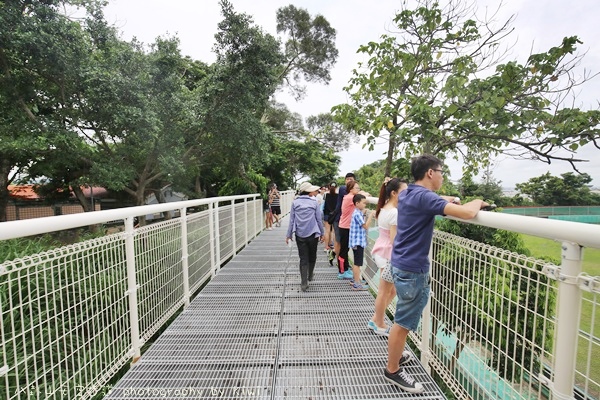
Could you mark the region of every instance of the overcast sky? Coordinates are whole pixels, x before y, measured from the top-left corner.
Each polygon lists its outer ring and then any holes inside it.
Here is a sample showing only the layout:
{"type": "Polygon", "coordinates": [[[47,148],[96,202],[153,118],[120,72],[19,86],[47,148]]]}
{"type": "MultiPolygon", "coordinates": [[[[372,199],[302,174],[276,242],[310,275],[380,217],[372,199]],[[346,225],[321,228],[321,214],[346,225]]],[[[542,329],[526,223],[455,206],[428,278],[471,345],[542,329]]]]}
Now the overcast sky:
{"type": "MultiPolygon", "coordinates": [[[[306,97],[299,103],[283,92],[277,94],[278,101],[286,103],[289,109],[306,117],[329,111],[332,106],[347,101],[342,88],[348,83],[352,70],[362,58],[355,53],[360,45],[377,40],[390,29],[392,17],[402,4],[401,0],[286,0],[230,0],[236,10],[252,15],[255,22],[267,32],[276,35],[275,13],[278,8],[291,4],[308,10],[312,15],[322,14],[337,31],[338,62],[331,73],[332,79],[329,85],[309,85],[306,97]]],[[[524,63],[531,51],[540,52],[560,44],[563,37],[577,35],[584,43],[579,48],[579,53],[588,51],[579,69],[600,72],[600,26],[597,21],[600,14],[600,0],[507,0],[501,10],[500,21],[515,13],[514,32],[508,41],[516,42],[510,58],[524,63]]],[[[118,27],[126,41],[134,37],[145,43],[152,43],[157,36],[169,34],[179,37],[183,54],[205,62],[213,62],[215,57],[212,51],[217,25],[221,18],[218,0],[111,0],[104,13],[108,21],[118,27]]],[[[494,163],[494,175],[507,188],[549,171],[555,176],[572,170],[569,164],[555,162],[550,165],[540,162],[515,160],[500,156],[494,163]]],[[[358,143],[348,151],[340,153],[342,160],[340,174],[359,169],[363,165],[384,158],[385,145],[379,146],[372,152],[362,149],[358,143]]],[[[575,105],[587,109],[597,107],[600,90],[600,76],[578,89],[575,105]]],[[[579,151],[577,156],[591,161],[580,166],[580,171],[590,174],[594,179],[593,185],[600,187],[600,150],[590,146],[579,151]]],[[[448,160],[451,171],[451,180],[461,178],[461,164],[448,160]]],[[[497,8],[497,0],[478,0],[480,13],[485,13],[487,3],[492,5],[491,11],[497,8]]]]}

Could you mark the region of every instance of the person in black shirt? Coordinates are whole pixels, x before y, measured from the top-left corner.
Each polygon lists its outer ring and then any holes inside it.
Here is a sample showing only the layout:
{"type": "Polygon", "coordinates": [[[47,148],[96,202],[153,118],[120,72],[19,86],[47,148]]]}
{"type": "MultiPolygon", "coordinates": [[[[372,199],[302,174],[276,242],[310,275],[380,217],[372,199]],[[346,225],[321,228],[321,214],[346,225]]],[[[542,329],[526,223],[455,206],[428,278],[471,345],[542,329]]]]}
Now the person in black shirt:
{"type": "MultiPolygon", "coordinates": [[[[331,252],[333,251],[333,240],[332,235],[333,225],[328,222],[330,215],[334,212],[337,204],[338,195],[336,192],[337,186],[337,182],[331,182],[329,186],[329,192],[327,192],[324,198],[324,215],[323,219],[325,228],[325,237],[324,241],[325,245],[325,250],[331,252]]],[[[331,262],[335,256],[330,258],[331,262]]]]}

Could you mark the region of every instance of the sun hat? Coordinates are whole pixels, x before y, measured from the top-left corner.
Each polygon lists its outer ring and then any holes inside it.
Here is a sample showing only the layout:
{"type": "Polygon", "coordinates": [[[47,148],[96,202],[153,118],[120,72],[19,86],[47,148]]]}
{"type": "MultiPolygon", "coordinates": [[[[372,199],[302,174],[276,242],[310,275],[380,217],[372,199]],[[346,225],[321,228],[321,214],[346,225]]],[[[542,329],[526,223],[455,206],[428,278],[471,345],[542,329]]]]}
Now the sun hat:
{"type": "Polygon", "coordinates": [[[311,193],[316,191],[319,190],[319,186],[315,186],[311,184],[311,183],[307,181],[308,182],[303,182],[298,188],[298,192],[302,193],[303,192],[311,193]]]}

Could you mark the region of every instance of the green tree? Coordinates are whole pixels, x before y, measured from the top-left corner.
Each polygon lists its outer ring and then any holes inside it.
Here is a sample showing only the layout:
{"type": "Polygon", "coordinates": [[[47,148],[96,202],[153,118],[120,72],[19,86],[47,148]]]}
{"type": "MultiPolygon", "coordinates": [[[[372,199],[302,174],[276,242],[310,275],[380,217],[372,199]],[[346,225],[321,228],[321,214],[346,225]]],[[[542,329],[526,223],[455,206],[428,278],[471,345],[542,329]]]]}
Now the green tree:
{"type": "Polygon", "coordinates": [[[330,80],[330,70],[336,62],[339,53],[335,45],[336,31],[322,15],[318,15],[313,18],[307,10],[289,5],[277,10],[276,16],[277,24],[277,33],[284,34],[283,42],[284,46],[283,52],[285,57],[280,69],[279,78],[299,100],[305,93],[305,87],[298,83],[303,80],[307,82],[319,82],[328,84],[330,80]]]}
{"type": "Polygon", "coordinates": [[[0,102],[0,221],[5,221],[8,196],[7,187],[17,175],[27,172],[34,162],[51,159],[71,159],[75,164],[82,161],[75,149],[82,148],[81,140],[72,122],[77,119],[81,80],[81,73],[88,59],[89,48],[86,35],[79,23],[70,19],[61,13],[62,7],[84,7],[91,13],[100,8],[103,2],[91,0],[77,1],[29,1],[0,2],[0,102]]]}
{"type": "Polygon", "coordinates": [[[572,73],[580,58],[572,56],[579,41],[577,37],[568,37],[545,53],[532,54],[523,65],[516,61],[498,62],[505,54],[498,50],[503,40],[510,32],[510,19],[498,28],[478,19],[470,5],[460,0],[451,0],[443,7],[434,0],[419,0],[415,9],[404,8],[395,17],[393,31],[398,32],[397,36],[384,34],[379,42],[371,42],[360,47],[358,51],[369,58],[355,69],[347,87],[349,102],[333,108],[334,116],[349,129],[365,136],[371,149],[378,138],[385,138],[388,142],[386,173],[390,173],[392,160],[400,150],[408,156],[425,152],[443,156],[447,154],[464,160],[465,168],[476,171],[498,153],[520,156],[527,154],[533,159],[546,161],[563,160],[575,165],[581,159],[558,156],[556,150],[562,149],[574,153],[578,147],[594,141],[599,135],[600,110],[585,111],[575,108],[562,108],[562,99],[575,86],[583,82],[573,80],[572,73]]]}
{"type": "Polygon", "coordinates": [[[549,172],[538,177],[535,177],[524,183],[517,184],[516,188],[520,193],[528,195],[532,199],[534,203],[544,206],[571,206],[594,205],[600,205],[600,195],[591,192],[589,184],[592,180],[591,176],[585,173],[581,174],[575,174],[571,172],[561,174],[561,177],[552,176],[549,172]]]}

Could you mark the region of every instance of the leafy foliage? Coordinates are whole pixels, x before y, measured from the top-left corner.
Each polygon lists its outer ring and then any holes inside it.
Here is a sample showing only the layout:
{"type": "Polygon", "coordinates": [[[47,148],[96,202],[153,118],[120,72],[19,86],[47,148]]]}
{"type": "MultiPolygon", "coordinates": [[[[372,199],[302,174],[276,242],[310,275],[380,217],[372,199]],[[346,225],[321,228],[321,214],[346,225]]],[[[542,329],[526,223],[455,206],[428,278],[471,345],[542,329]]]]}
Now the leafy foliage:
{"type": "MultiPolygon", "coordinates": [[[[328,83],[330,69],[336,61],[335,31],[322,15],[311,17],[308,11],[289,6],[277,12],[278,32],[287,37],[283,49],[280,41],[257,26],[249,15],[237,12],[228,0],[221,1],[223,20],[219,23],[214,48],[218,59],[211,65],[181,55],[177,37],[160,37],[148,46],[136,41],[124,42],[116,30],[106,22],[102,10],[106,2],[98,0],[66,0],[62,1],[7,1],[0,5],[0,24],[5,28],[0,33],[0,174],[0,220],[4,220],[8,194],[7,187],[17,175],[36,182],[45,182],[47,192],[92,184],[127,193],[138,204],[143,204],[146,196],[168,185],[193,197],[215,195],[221,192],[255,191],[267,179],[292,186],[297,178],[332,179],[340,159],[332,152],[348,145],[348,137],[326,113],[309,120],[309,130],[304,129],[301,116],[274,107],[274,92],[283,85],[303,81],[328,83]],[[86,11],[85,19],[73,20],[61,13],[63,7],[83,7],[86,11]]],[[[79,196],[85,210],[85,196],[79,196]]]]}
{"type": "Polygon", "coordinates": [[[571,73],[579,58],[572,56],[580,42],[577,37],[566,37],[559,45],[539,54],[532,54],[524,64],[514,61],[499,63],[503,56],[498,49],[509,32],[510,20],[498,28],[479,21],[467,4],[460,0],[449,1],[444,7],[432,0],[419,0],[415,9],[405,7],[394,18],[396,36],[385,34],[380,41],[362,45],[357,51],[369,58],[365,63],[359,64],[345,89],[349,96],[349,102],[333,108],[334,115],[346,128],[366,137],[368,146],[372,149],[376,139],[388,139],[386,174],[391,173],[391,162],[399,151],[408,157],[424,152],[440,155],[449,154],[464,160],[465,170],[476,171],[499,153],[545,161],[564,160],[573,164],[581,160],[572,156],[563,158],[555,153],[558,149],[573,153],[581,146],[593,142],[600,148],[597,139],[599,132],[600,110],[585,111],[575,108],[562,108],[562,100],[578,82],[573,80],[571,73]]]}
{"type": "Polygon", "coordinates": [[[336,31],[322,15],[318,15],[312,18],[306,9],[297,8],[293,5],[280,8],[276,13],[277,25],[277,32],[286,34],[287,38],[284,42],[284,51],[285,61],[282,66],[280,77],[287,85],[293,94],[299,99],[303,97],[305,88],[298,83],[302,78],[308,82],[321,82],[327,84],[331,79],[329,71],[337,61],[338,51],[335,46],[336,31]]]}
{"type": "Polygon", "coordinates": [[[546,206],[565,206],[600,205],[600,195],[591,192],[589,185],[592,180],[591,176],[585,173],[577,175],[571,172],[561,174],[561,177],[552,176],[548,171],[546,174],[532,178],[526,182],[515,185],[518,191],[531,197],[535,204],[546,206]]]}

